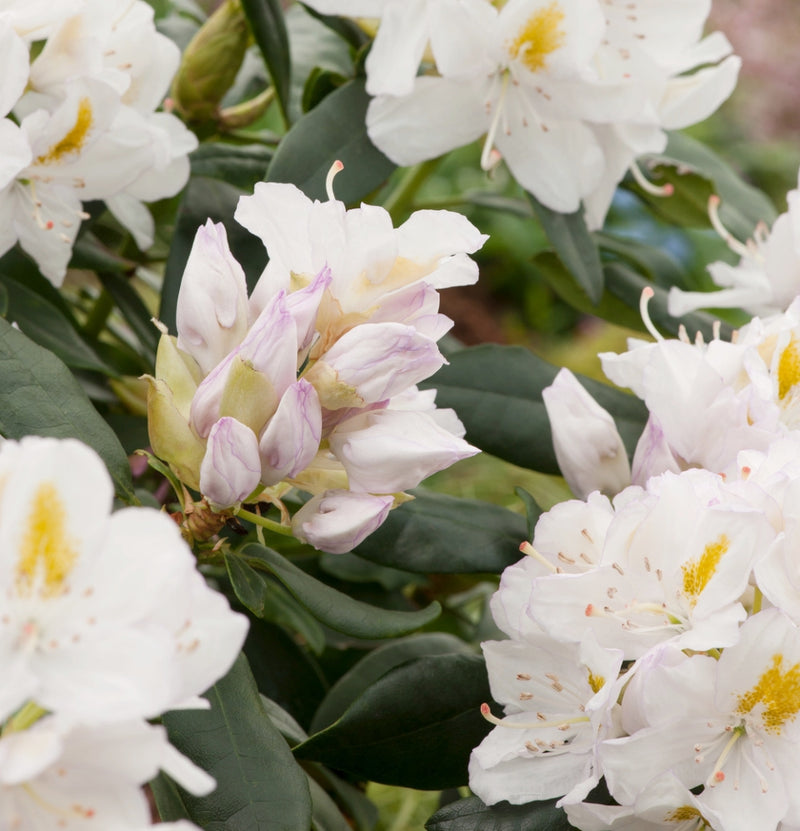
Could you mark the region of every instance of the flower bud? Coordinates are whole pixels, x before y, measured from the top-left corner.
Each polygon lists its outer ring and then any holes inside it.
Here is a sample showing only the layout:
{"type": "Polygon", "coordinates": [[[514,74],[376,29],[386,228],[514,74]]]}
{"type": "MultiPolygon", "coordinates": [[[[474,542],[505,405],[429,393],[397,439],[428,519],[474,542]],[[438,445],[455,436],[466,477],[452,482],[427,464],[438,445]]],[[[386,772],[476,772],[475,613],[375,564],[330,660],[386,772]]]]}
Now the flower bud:
{"type": "Polygon", "coordinates": [[[221,100],[232,85],[244,59],[249,39],[249,31],[245,15],[238,0],[225,0],[209,18],[191,40],[185,51],[172,85],[171,96],[179,113],[188,120],[200,121],[212,119],[217,113],[221,100]]]}
{"type": "Polygon", "coordinates": [[[386,400],[433,374],[446,362],[435,342],[416,331],[414,327],[396,323],[360,324],[344,334],[307,373],[306,377],[316,388],[323,406],[328,409],[359,406],[386,400]]]}
{"type": "Polygon", "coordinates": [[[394,502],[393,496],[376,496],[369,494],[356,494],[349,491],[333,490],[311,499],[292,518],[293,534],[299,539],[312,545],[316,548],[331,553],[344,553],[350,551],[384,522],[394,502]]]}
{"type": "Polygon", "coordinates": [[[351,490],[377,493],[394,493],[415,487],[426,477],[480,451],[440,426],[429,414],[418,411],[377,410],[357,416],[346,421],[333,430],[329,438],[331,450],[342,462],[348,474],[351,490]]]}
{"type": "Polygon", "coordinates": [[[275,484],[287,477],[293,477],[307,467],[314,458],[319,448],[322,426],[322,415],[318,397],[312,385],[302,378],[287,390],[265,430],[259,443],[262,471],[261,481],[267,486],[275,484]]]}
{"type": "Polygon", "coordinates": [[[239,503],[255,490],[259,482],[261,470],[259,458],[257,437],[248,427],[233,418],[226,417],[219,420],[212,428],[209,434],[206,453],[200,469],[200,489],[214,510],[226,508],[239,503]]]}
{"type": "Polygon", "coordinates": [[[562,369],[549,387],[541,392],[550,421],[555,454],[562,474],[575,495],[583,499],[597,489],[607,495],[614,495],[631,483],[630,468],[625,448],[611,415],[598,404],[568,369],[562,369]]]}

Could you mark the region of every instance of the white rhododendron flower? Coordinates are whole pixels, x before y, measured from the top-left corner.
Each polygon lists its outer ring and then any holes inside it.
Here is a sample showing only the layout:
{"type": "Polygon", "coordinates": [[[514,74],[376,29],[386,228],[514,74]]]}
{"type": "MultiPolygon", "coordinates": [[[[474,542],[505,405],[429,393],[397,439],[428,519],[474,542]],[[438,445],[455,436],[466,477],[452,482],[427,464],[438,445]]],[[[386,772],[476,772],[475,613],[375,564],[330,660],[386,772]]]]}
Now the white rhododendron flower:
{"type": "Polygon", "coordinates": [[[224,598],[206,586],[176,525],[164,514],[147,508],[127,509],[110,514],[113,492],[111,480],[97,455],[79,442],[29,437],[18,443],[5,441],[0,448],[0,533],[3,555],[0,559],[0,581],[5,600],[0,618],[0,657],[6,673],[0,696],[0,719],[5,719],[29,700],[46,709],[96,724],[157,715],[169,708],[196,704],[198,696],[229,670],[247,631],[247,619],[232,612],[224,598]]]}
{"type": "MultiPolygon", "coordinates": [[[[497,8],[492,3],[438,3],[449,11],[446,24],[429,36],[438,73],[419,76],[407,93],[408,68],[393,68],[388,52],[379,47],[368,69],[368,85],[390,94],[379,94],[368,107],[367,122],[370,138],[392,161],[405,166],[435,157],[485,135],[482,165],[486,170],[496,164],[494,149],[505,159],[514,178],[550,209],[573,213],[585,199],[590,225],[601,225],[616,185],[638,155],[662,151],[667,140],[664,130],[687,126],[708,116],[732,92],[740,64],[723,35],[700,36],[711,4],[682,2],[679,10],[671,0],[632,5],[621,0],[511,0],[497,8]]],[[[420,43],[428,14],[417,14],[415,28],[387,2],[376,42],[420,43]]]]}
{"type": "Polygon", "coordinates": [[[788,211],[777,218],[770,230],[760,225],[756,228],[753,239],[744,244],[733,238],[721,224],[717,215],[718,197],[711,196],[710,215],[719,232],[728,243],[732,250],[740,256],[740,262],[735,266],[722,262],[713,263],[707,267],[714,283],[721,287],[721,291],[707,292],[687,292],[673,286],[669,294],[669,312],[676,317],[700,308],[740,308],[754,315],[769,315],[785,311],[800,292],[800,190],[796,189],[787,193],[788,211]]]}
{"type": "Polygon", "coordinates": [[[292,185],[260,183],[252,196],[241,198],[235,217],[263,240],[271,257],[249,298],[242,270],[230,251],[223,226],[209,222],[198,231],[181,284],[177,308],[177,338],[163,335],[148,397],[151,446],[188,486],[199,490],[215,511],[238,510],[243,500],[275,502],[292,486],[312,495],[290,523],[297,537],[329,552],[349,551],[384,521],[390,508],[408,498],[402,492],[415,487],[426,477],[478,451],[463,440],[464,429],[454,412],[435,408],[432,392],[422,393],[415,387],[446,363],[436,343],[452,324],[439,310],[438,288],[473,283],[478,269],[470,256],[486,239],[464,217],[445,211],[418,211],[396,230],[386,210],[366,205],[350,211],[339,201],[313,202],[292,185]]]}
{"type": "MultiPolygon", "coordinates": [[[[0,740],[0,824],[5,829],[37,829],[64,828],[86,831],[99,828],[109,831],[136,831],[151,827],[149,803],[141,787],[162,769],[191,793],[203,795],[214,789],[214,780],[168,744],[165,729],[142,722],[125,722],[101,727],[73,725],[50,715],[22,731],[4,732],[0,740]]],[[[192,823],[183,822],[173,826],[174,831],[198,831],[192,823]]]]}
{"type": "Polygon", "coordinates": [[[0,8],[0,36],[6,44],[2,51],[5,68],[0,104],[20,126],[5,118],[0,129],[9,146],[0,171],[0,254],[18,243],[36,262],[43,274],[56,285],[62,283],[81,222],[87,218],[82,206],[89,200],[105,200],[108,208],[131,232],[141,249],[151,246],[154,236],[154,222],[144,203],[176,194],[187,181],[189,170],[187,154],[197,146],[197,139],[171,114],[157,112],[179,60],[178,47],[155,30],[152,7],[141,0],[85,0],[57,4],[11,3],[8,9],[0,8]],[[17,55],[24,40],[25,83],[12,95],[20,69],[17,55]],[[47,36],[31,64],[28,43],[47,36]],[[9,27],[18,40],[8,44],[9,27]]]}
{"type": "Polygon", "coordinates": [[[631,476],[627,452],[611,415],[597,403],[568,369],[562,368],[551,385],[541,390],[550,423],[555,454],[562,474],[575,495],[583,499],[596,490],[612,496],[631,483],[631,476]]]}

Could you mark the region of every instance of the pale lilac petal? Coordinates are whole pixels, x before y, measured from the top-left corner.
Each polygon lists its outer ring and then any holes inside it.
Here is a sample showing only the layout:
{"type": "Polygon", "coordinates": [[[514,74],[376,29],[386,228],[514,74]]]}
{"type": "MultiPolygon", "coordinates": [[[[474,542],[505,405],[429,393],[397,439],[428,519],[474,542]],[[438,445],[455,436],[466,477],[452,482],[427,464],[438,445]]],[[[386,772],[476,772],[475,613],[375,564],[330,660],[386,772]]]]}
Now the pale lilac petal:
{"type": "Polygon", "coordinates": [[[233,418],[224,417],[215,424],[209,433],[206,454],[200,467],[200,488],[211,504],[219,508],[227,508],[239,503],[254,491],[259,482],[261,470],[259,459],[258,439],[250,428],[233,418]]]}

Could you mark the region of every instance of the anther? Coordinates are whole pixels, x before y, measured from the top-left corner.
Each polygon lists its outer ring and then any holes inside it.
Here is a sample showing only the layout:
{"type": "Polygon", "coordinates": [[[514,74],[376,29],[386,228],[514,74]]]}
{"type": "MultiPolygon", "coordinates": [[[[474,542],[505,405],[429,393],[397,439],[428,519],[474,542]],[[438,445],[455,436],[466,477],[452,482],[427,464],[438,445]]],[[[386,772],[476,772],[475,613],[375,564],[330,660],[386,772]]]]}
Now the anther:
{"type": "Polygon", "coordinates": [[[336,201],[333,189],[333,181],[335,177],[344,167],[343,163],[337,159],[331,166],[326,177],[325,183],[326,193],[330,201],[336,201]]]}

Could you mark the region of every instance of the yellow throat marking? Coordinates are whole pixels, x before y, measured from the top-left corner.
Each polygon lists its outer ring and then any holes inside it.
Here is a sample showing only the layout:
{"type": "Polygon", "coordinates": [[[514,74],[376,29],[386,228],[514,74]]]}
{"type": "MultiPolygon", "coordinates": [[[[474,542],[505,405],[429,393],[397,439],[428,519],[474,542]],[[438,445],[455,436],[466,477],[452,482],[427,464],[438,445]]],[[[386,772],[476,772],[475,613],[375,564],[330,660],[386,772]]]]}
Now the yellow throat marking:
{"type": "Polygon", "coordinates": [[[694,819],[699,819],[701,816],[700,812],[694,807],[689,805],[685,805],[677,808],[665,817],[665,822],[675,822],[673,823],[683,822],[694,819]]]}
{"type": "Polygon", "coordinates": [[[800,707],[800,662],[783,671],[783,654],[775,654],[772,658],[771,666],[763,673],[754,687],[746,693],[740,696],[737,703],[737,713],[744,715],[752,711],[759,703],[763,705],[762,717],[765,731],[774,734],[780,734],[781,728],[786,722],[794,720],[800,707]]]}
{"type": "Polygon", "coordinates": [[[36,159],[36,164],[47,164],[60,161],[64,156],[80,153],[93,123],[93,113],[89,97],[83,97],[79,103],[75,123],[62,139],[50,147],[47,151],[36,159]]]}
{"type": "Polygon", "coordinates": [[[560,3],[555,1],[531,15],[509,45],[509,53],[513,59],[519,58],[531,72],[536,72],[545,68],[547,56],[562,46],[565,38],[565,33],[561,26],[565,16],[560,3]]]}
{"type": "Polygon", "coordinates": [[[778,394],[779,400],[783,401],[792,390],[800,381],[800,344],[796,338],[792,337],[789,343],[783,351],[779,359],[777,371],[778,377],[778,394]]]}
{"type": "Polygon", "coordinates": [[[79,551],[67,534],[66,510],[54,484],[50,482],[44,482],[38,488],[34,495],[21,542],[20,556],[16,568],[17,586],[20,594],[29,595],[38,582],[41,596],[50,597],[59,595],[64,590],[64,582],[72,570],[79,556],[79,551]]]}
{"type": "Polygon", "coordinates": [[[699,558],[682,565],[683,579],[683,592],[691,599],[693,607],[699,595],[706,587],[714,575],[722,557],[728,550],[731,544],[730,539],[723,533],[715,542],[707,544],[699,558]]]}

